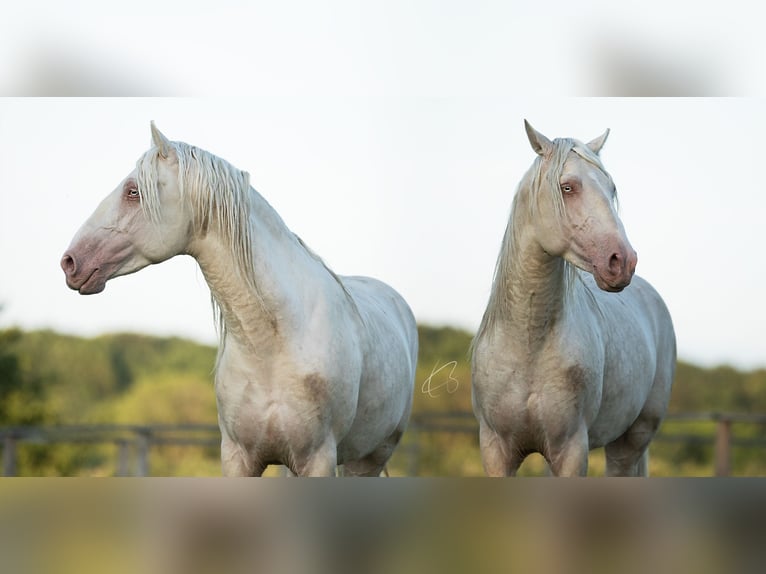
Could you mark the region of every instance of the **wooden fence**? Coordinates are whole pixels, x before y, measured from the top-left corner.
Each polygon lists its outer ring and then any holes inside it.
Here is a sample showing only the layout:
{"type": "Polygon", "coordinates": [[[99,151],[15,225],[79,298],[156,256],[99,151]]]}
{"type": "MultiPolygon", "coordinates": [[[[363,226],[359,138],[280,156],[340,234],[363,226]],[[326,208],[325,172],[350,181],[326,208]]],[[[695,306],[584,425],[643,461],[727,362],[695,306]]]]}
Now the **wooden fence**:
{"type": "Polygon", "coordinates": [[[112,444],[117,447],[116,476],[150,476],[149,457],[151,447],[165,445],[208,447],[220,446],[221,438],[218,426],[210,424],[175,424],[173,425],[72,425],[33,427],[10,427],[0,428],[0,437],[3,446],[2,467],[4,476],[16,476],[17,447],[20,443],[35,444],[112,444]],[[135,461],[131,470],[131,458],[135,461]]]}
{"type": "MultiPolygon", "coordinates": [[[[152,447],[163,445],[214,447],[220,445],[220,432],[216,424],[184,424],[180,425],[72,425],[37,427],[0,427],[0,441],[2,445],[2,476],[15,476],[17,472],[17,446],[22,443],[31,444],[112,444],[116,446],[115,476],[150,476],[149,454],[152,447]]],[[[664,421],[684,423],[715,422],[715,436],[696,434],[680,434],[663,432],[662,428],[655,439],[655,443],[672,442],[678,443],[713,444],[715,476],[729,476],[731,472],[732,448],[751,447],[766,448],[766,414],[710,413],[682,413],[668,415],[664,421]],[[756,437],[738,438],[733,428],[740,423],[759,424],[764,428],[756,437]]],[[[452,413],[422,413],[413,416],[408,431],[414,439],[410,444],[410,475],[417,476],[419,449],[417,436],[421,433],[457,433],[478,436],[478,428],[472,413],[456,412],[452,413]]]]}

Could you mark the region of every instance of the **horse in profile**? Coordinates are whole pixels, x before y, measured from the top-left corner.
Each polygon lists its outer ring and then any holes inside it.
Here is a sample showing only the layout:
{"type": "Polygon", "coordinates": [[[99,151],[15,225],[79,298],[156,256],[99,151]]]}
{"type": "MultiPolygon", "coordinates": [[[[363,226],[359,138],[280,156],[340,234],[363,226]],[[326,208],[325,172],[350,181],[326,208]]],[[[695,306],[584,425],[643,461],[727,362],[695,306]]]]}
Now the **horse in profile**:
{"type": "Polygon", "coordinates": [[[607,475],[647,476],[648,472],[647,448],[667,411],[676,360],[675,336],[669,312],[659,295],[646,281],[633,274],[638,260],[616,211],[616,187],[598,156],[609,132],[585,144],[569,138],[550,140],[525,122],[528,139],[537,156],[518,187],[502,243],[488,305],[472,346],[472,390],[474,411],[479,423],[481,455],[486,474],[493,476],[514,475],[527,455],[536,451],[544,456],[555,476],[587,475],[589,449],[605,447],[607,475]]]}
{"type": "Polygon", "coordinates": [[[401,296],[385,283],[366,277],[341,277],[332,272],[286,225],[265,199],[250,186],[248,174],[208,152],[181,142],[170,141],[151,124],[153,146],[138,159],[136,167],[101,203],[77,233],[61,261],[68,286],[84,294],[100,293],[108,280],[185,253],[195,258],[210,288],[220,338],[215,378],[223,474],[230,476],[260,476],[269,464],[283,464],[298,476],[334,476],[338,464],[346,475],[379,476],[404,432],[410,414],[417,357],[418,336],[413,314],[401,296]]]}

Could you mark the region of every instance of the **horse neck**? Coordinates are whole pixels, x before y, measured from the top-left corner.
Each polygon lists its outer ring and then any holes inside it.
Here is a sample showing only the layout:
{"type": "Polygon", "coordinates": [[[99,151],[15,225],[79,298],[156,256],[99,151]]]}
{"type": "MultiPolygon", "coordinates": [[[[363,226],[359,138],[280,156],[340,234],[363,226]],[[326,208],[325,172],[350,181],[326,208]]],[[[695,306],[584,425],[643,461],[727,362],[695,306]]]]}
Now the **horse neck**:
{"type": "Polygon", "coordinates": [[[211,228],[205,235],[194,240],[189,251],[197,260],[210,289],[214,304],[218,308],[221,337],[226,341],[232,338],[245,347],[264,351],[281,340],[279,336],[305,307],[305,299],[317,293],[310,288],[311,271],[305,268],[315,263],[276,212],[256,190],[251,189],[253,201],[249,222],[252,244],[252,257],[253,273],[238,272],[241,266],[234,251],[220,232],[211,228]]]}
{"type": "Polygon", "coordinates": [[[501,254],[492,296],[497,317],[502,323],[502,328],[514,335],[513,339],[530,347],[542,342],[552,326],[563,316],[568,287],[569,265],[561,258],[548,255],[533,237],[530,224],[512,215],[503,248],[510,251],[501,254]]]}

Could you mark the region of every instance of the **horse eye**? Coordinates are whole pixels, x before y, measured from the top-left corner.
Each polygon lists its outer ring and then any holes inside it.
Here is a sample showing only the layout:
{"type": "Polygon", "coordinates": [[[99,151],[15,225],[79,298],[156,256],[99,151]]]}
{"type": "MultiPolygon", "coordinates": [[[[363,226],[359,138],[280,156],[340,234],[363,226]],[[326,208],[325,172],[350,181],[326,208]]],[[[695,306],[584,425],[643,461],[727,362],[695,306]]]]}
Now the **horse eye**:
{"type": "Polygon", "coordinates": [[[573,192],[573,188],[572,185],[568,184],[565,184],[561,186],[561,191],[564,193],[571,193],[573,192]]]}
{"type": "Polygon", "coordinates": [[[137,199],[141,197],[137,188],[129,188],[127,191],[127,197],[130,199],[137,199]]]}

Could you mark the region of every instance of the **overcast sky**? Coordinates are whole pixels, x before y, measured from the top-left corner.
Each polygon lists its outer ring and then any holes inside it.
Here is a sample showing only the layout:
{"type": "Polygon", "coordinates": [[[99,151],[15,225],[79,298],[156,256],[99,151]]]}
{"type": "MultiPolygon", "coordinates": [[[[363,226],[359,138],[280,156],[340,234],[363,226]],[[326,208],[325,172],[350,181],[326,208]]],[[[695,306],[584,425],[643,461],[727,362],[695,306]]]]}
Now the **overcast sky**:
{"type": "Polygon", "coordinates": [[[0,94],[183,95],[362,95],[366,96],[419,95],[579,95],[763,95],[766,91],[763,22],[757,3],[747,0],[702,3],[695,0],[616,2],[610,0],[550,1],[466,0],[219,0],[212,2],[137,0],[123,3],[82,0],[59,2],[28,0],[5,3],[0,24],[0,94]]]}
{"type": "Polygon", "coordinates": [[[639,254],[638,273],[654,284],[665,298],[675,322],[681,357],[705,364],[730,363],[743,367],[766,366],[763,245],[763,224],[766,206],[762,174],[766,105],[761,99],[605,99],[476,97],[293,97],[218,99],[0,99],[0,244],[3,260],[0,275],[0,326],[43,327],[84,335],[126,330],[189,337],[213,344],[215,334],[206,283],[192,258],[180,257],[109,282],[103,294],[85,297],[67,289],[58,261],[81,223],[134,166],[137,159],[150,145],[150,119],[169,137],[205,148],[251,174],[251,182],[295,231],[339,274],[369,274],[390,283],[403,294],[420,322],[476,329],[487,301],[494,265],[516,186],[534,158],[523,128],[524,117],[548,137],[570,136],[587,141],[612,128],[601,157],[619,189],[622,217],[629,239],[639,254]]]}

